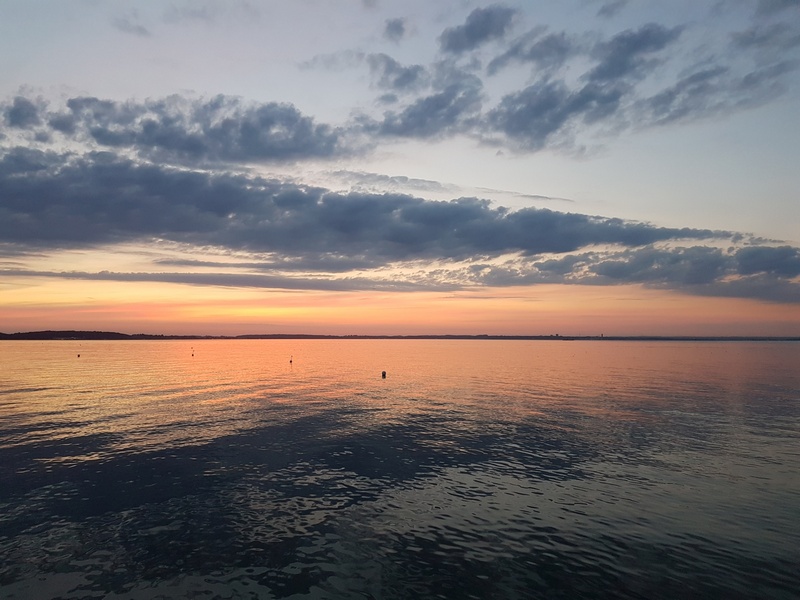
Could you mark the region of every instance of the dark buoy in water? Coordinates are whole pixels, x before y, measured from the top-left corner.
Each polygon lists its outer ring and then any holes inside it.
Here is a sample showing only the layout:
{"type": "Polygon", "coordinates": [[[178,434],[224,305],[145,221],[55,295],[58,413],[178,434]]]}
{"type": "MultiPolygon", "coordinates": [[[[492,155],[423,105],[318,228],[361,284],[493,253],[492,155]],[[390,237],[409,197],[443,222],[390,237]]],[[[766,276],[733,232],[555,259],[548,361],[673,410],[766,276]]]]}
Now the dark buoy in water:
{"type": "Polygon", "coordinates": [[[384,380],[386,377],[386,371],[382,371],[382,374],[381,375],[384,380]]]}
{"type": "Polygon", "coordinates": [[[77,357],[80,357],[82,355],[78,354],[77,353],[77,357]]]}
{"type": "Polygon", "coordinates": [[[293,362],[293,356],[294,355],[290,356],[290,360],[289,363],[292,364],[293,362]]]}

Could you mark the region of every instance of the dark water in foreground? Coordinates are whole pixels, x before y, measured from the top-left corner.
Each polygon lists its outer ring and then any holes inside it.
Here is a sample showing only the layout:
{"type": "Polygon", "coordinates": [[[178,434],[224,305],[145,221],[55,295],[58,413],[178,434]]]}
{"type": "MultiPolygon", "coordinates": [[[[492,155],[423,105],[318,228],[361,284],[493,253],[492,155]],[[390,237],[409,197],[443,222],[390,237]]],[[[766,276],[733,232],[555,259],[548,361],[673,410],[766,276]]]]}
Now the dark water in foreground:
{"type": "Polygon", "coordinates": [[[5,599],[151,598],[799,598],[800,590],[800,343],[775,343],[339,340],[230,341],[2,342],[0,348],[0,596],[5,599]]]}

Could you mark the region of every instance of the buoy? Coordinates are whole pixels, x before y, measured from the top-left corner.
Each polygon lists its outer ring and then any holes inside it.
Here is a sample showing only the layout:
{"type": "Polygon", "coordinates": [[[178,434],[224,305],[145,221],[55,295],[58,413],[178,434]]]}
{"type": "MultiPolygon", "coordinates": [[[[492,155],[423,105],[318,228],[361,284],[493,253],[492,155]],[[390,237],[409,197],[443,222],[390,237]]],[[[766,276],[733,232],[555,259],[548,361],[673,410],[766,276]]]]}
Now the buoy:
{"type": "Polygon", "coordinates": [[[293,362],[293,356],[290,356],[290,360],[289,363],[292,364],[293,362]]]}
{"type": "Polygon", "coordinates": [[[386,377],[386,371],[382,371],[382,378],[385,379],[386,377]]]}

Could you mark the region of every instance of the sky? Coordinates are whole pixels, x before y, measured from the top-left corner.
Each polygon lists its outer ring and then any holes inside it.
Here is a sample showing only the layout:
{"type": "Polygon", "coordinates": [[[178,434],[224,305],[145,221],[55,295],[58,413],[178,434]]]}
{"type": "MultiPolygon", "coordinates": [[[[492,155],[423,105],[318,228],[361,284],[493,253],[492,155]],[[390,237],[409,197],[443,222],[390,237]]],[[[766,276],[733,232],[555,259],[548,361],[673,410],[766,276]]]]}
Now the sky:
{"type": "Polygon", "coordinates": [[[800,336],[800,0],[584,0],[501,2],[414,0],[177,1],[11,0],[0,4],[0,332],[85,328],[137,333],[224,335],[283,333],[354,334],[663,335],[800,336]]]}

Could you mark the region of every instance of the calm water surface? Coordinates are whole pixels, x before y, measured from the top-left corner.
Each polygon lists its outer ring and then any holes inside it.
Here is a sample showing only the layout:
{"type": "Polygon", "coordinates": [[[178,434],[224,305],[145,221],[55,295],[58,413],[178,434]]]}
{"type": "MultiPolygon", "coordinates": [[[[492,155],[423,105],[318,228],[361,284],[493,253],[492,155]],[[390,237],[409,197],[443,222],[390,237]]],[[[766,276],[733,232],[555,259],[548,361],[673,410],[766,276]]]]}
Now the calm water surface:
{"type": "Polygon", "coordinates": [[[0,597],[7,599],[94,598],[386,598],[799,598],[800,590],[800,343],[747,343],[392,340],[106,341],[0,342],[0,597]]]}

